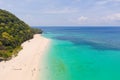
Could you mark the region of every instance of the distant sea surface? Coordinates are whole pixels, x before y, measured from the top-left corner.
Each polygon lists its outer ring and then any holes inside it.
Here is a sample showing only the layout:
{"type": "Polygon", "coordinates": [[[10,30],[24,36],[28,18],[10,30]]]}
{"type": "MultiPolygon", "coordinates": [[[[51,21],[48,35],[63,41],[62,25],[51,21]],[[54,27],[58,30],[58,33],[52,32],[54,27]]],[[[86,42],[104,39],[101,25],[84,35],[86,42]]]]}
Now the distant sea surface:
{"type": "Polygon", "coordinates": [[[43,35],[48,38],[52,39],[52,42],[50,50],[48,53],[47,59],[49,72],[50,75],[47,80],[120,80],[120,28],[118,27],[73,27],[64,27],[60,26],[62,27],[38,27],[40,28],[44,31],[43,35]]]}

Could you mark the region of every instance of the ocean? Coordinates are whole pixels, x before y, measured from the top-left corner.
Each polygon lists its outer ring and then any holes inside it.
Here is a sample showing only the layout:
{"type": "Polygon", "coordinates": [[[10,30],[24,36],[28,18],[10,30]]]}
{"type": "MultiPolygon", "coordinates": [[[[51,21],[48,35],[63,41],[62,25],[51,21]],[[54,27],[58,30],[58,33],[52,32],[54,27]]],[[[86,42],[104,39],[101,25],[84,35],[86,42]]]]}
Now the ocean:
{"type": "Polygon", "coordinates": [[[51,39],[52,41],[46,60],[48,64],[49,76],[47,79],[48,80],[120,80],[120,28],[118,27],[73,27],[64,27],[60,26],[62,27],[38,27],[40,28],[44,31],[43,36],[44,36],[51,39]]]}

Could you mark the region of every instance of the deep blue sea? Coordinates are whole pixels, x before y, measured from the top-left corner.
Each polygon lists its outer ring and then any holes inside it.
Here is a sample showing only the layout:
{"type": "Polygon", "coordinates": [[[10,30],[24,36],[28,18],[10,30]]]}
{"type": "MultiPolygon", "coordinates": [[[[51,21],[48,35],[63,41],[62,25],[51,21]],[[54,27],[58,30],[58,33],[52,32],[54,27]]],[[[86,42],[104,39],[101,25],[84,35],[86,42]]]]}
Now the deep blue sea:
{"type": "Polygon", "coordinates": [[[49,52],[48,53],[47,59],[48,65],[49,75],[50,75],[47,80],[120,80],[120,27],[73,27],[64,27],[60,26],[62,27],[39,27],[44,31],[43,36],[44,36],[51,39],[52,41],[49,52]]]}

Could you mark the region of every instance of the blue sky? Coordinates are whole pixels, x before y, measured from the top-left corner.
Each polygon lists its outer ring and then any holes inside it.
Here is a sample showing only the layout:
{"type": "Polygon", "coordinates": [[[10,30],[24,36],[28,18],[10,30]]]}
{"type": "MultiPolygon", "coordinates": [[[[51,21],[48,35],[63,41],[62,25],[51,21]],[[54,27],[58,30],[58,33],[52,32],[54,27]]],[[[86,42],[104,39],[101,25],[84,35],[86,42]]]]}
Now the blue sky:
{"type": "Polygon", "coordinates": [[[109,25],[113,26],[119,26],[120,24],[120,0],[22,0],[24,1],[18,0],[0,0],[0,8],[7,10],[13,13],[18,17],[23,20],[27,23],[32,26],[94,26],[98,25],[100,26],[104,25],[109,26],[109,25]]]}

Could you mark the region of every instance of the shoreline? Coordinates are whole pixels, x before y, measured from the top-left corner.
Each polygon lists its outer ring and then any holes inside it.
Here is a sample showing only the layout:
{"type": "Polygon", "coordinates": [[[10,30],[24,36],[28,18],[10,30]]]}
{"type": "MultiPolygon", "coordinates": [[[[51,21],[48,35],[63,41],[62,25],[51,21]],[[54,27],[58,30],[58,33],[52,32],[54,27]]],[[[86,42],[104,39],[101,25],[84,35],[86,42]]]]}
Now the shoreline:
{"type": "Polygon", "coordinates": [[[50,43],[50,39],[45,38],[43,37],[39,34],[35,34],[33,38],[34,39],[31,39],[21,44],[23,45],[20,45],[24,48],[17,54],[19,55],[15,57],[10,60],[5,62],[5,61],[0,62],[0,79],[3,80],[38,80],[39,78],[39,74],[41,74],[43,73],[40,73],[40,69],[39,67],[43,65],[44,57],[46,53],[46,52],[49,48],[50,43]]]}

